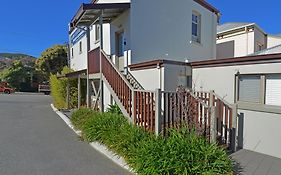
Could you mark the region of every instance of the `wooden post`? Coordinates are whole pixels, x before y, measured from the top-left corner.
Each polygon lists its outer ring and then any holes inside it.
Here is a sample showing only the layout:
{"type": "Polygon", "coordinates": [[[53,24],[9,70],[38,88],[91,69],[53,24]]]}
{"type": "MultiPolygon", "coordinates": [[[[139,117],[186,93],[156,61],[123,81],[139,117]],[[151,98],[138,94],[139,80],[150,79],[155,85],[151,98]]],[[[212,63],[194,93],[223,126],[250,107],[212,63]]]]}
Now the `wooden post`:
{"type": "Polygon", "coordinates": [[[231,149],[234,153],[237,149],[238,144],[237,139],[238,131],[237,127],[238,113],[238,107],[236,102],[234,105],[233,103],[232,110],[232,126],[229,127],[232,127],[231,132],[231,149]]]}
{"type": "Polygon", "coordinates": [[[132,110],[132,114],[131,118],[133,122],[133,124],[136,124],[136,119],[135,112],[136,108],[135,103],[135,92],[136,91],[132,90],[132,94],[131,99],[132,97],[131,102],[132,110]]]}
{"type": "Polygon", "coordinates": [[[90,27],[87,27],[86,31],[87,41],[87,93],[86,98],[87,108],[90,108],[91,106],[91,93],[90,84],[89,73],[90,75],[89,70],[89,59],[90,43],[91,43],[90,36],[90,27]]]}
{"type": "Polygon", "coordinates": [[[210,122],[211,120],[210,127],[210,138],[211,142],[216,142],[217,130],[217,125],[216,121],[217,123],[216,114],[216,107],[214,105],[214,91],[210,91],[210,98],[209,96],[210,100],[209,102],[210,104],[209,103],[210,109],[210,115],[211,119],[210,122]]]}
{"type": "Polygon", "coordinates": [[[80,109],[81,105],[81,79],[79,74],[78,79],[78,109],[80,109]]]}
{"type": "Polygon", "coordinates": [[[155,134],[158,136],[161,132],[161,108],[162,104],[161,106],[162,103],[161,100],[162,102],[161,95],[161,89],[156,89],[155,102],[155,108],[156,106],[155,113],[155,134]]]}

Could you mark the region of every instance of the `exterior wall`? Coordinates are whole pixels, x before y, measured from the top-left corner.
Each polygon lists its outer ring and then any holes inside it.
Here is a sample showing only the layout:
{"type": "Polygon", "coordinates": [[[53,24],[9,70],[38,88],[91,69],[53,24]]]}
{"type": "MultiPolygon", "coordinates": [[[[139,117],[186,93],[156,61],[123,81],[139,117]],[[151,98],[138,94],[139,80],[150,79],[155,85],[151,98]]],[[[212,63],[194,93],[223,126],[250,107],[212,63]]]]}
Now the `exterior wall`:
{"type": "MultiPolygon", "coordinates": [[[[279,146],[281,142],[279,134],[281,133],[281,129],[280,125],[281,119],[281,111],[279,107],[273,107],[265,105],[253,105],[253,109],[252,109],[238,105],[239,109],[238,113],[244,113],[243,128],[241,124],[237,129],[243,133],[242,137],[243,142],[242,147],[246,149],[281,158],[281,152],[279,146]],[[273,109],[280,112],[275,112],[269,109],[273,109]],[[262,107],[267,107],[267,109],[263,110],[262,107]]],[[[212,67],[198,68],[193,68],[193,78],[194,86],[196,90],[201,90],[206,91],[215,90],[216,93],[230,103],[234,103],[235,96],[235,75],[238,71],[242,74],[253,74],[280,73],[281,63],[271,63],[266,64],[239,65],[235,66],[212,67]]]]}
{"type": "Polygon", "coordinates": [[[111,94],[105,83],[104,83],[103,87],[104,91],[104,96],[103,94],[104,99],[103,97],[104,101],[104,110],[106,111],[109,106],[110,104],[111,106],[111,94]]]}
{"type": "Polygon", "coordinates": [[[187,76],[191,77],[191,67],[178,65],[171,65],[165,64],[164,67],[164,90],[167,91],[175,91],[176,89],[179,85],[183,85],[183,83],[186,83],[187,86],[189,84],[188,79],[185,80],[185,78],[189,77],[187,76]],[[182,82],[185,81],[186,81],[187,82],[182,82]]]}
{"type": "Polygon", "coordinates": [[[253,74],[258,73],[256,74],[269,73],[279,73],[281,72],[280,67],[281,67],[281,63],[273,63],[269,64],[262,64],[242,65],[232,66],[214,67],[198,68],[194,68],[192,72],[193,80],[193,86],[196,90],[200,90],[205,91],[215,90],[216,93],[222,97],[226,97],[224,99],[230,103],[234,103],[235,74],[239,71],[241,75],[242,74],[253,74]]]}
{"type": "Polygon", "coordinates": [[[159,68],[161,69],[156,68],[152,68],[150,69],[138,70],[130,71],[131,73],[136,79],[143,87],[146,90],[151,90],[153,91],[159,88],[163,90],[164,84],[163,80],[164,78],[164,68],[159,68]]]}
{"type": "Polygon", "coordinates": [[[87,39],[85,35],[82,39],[81,39],[76,43],[70,47],[70,56],[71,54],[70,61],[70,68],[76,71],[77,71],[88,68],[87,67],[87,39]],[[79,49],[79,45],[80,41],[82,44],[82,51],[80,54],[79,49]],[[72,50],[73,52],[73,57],[72,54],[72,50]]]}
{"type": "Polygon", "coordinates": [[[258,47],[258,44],[261,44],[263,46],[262,49],[262,50],[267,48],[267,38],[266,34],[263,33],[263,32],[256,28],[255,31],[255,37],[254,46],[255,44],[254,48],[254,52],[260,51],[258,47]]]}
{"type": "Polygon", "coordinates": [[[244,110],[239,110],[239,113],[243,113],[244,115],[244,121],[243,136],[244,140],[243,144],[243,148],[246,149],[258,152],[276,157],[281,158],[281,151],[280,147],[281,141],[280,137],[281,129],[280,125],[281,121],[281,114],[267,113],[254,111],[244,110]]]}
{"type": "Polygon", "coordinates": [[[216,38],[217,16],[192,0],[181,1],[177,3],[167,0],[156,1],[146,0],[132,0],[131,5],[131,21],[132,63],[138,63],[161,58],[180,61],[184,61],[187,59],[191,61],[214,58],[216,57],[216,48],[215,44],[216,38]],[[201,14],[201,44],[196,44],[191,42],[192,38],[191,36],[192,14],[193,10],[201,14]]]}
{"type": "Polygon", "coordinates": [[[267,45],[268,43],[267,48],[270,48],[281,44],[281,37],[277,37],[269,35],[268,34],[267,41],[267,45]]]}
{"type": "MultiPolygon", "coordinates": [[[[254,35],[255,35],[253,31],[252,32],[246,33],[241,33],[236,35],[230,36],[225,36],[225,38],[219,39],[217,40],[217,44],[219,44],[227,42],[234,41],[234,57],[240,57],[248,55],[252,53],[254,53],[254,35]]],[[[232,56],[227,55],[227,58],[229,58],[232,56]]],[[[218,51],[221,52],[223,51],[218,51]]]]}
{"type": "Polygon", "coordinates": [[[117,44],[116,38],[116,34],[119,32],[124,32],[124,39],[126,43],[125,47],[124,58],[124,67],[128,67],[126,66],[129,65],[131,61],[131,39],[130,20],[130,10],[127,10],[127,11],[120,15],[117,19],[113,21],[110,27],[110,39],[111,43],[110,44],[111,50],[111,54],[113,58],[113,59],[115,63],[115,60],[117,52],[117,48],[116,44],[117,44]]]}
{"type": "Polygon", "coordinates": [[[234,40],[230,41],[224,42],[217,44],[217,59],[224,58],[233,58],[234,56],[234,42],[235,44],[234,40]]]}
{"type": "MultiPolygon", "coordinates": [[[[73,47],[73,57],[71,56],[70,60],[70,68],[71,68],[76,71],[77,71],[88,68],[87,67],[87,38],[85,34],[81,39],[77,41],[74,45],[70,44],[70,56],[71,54],[72,56],[72,49],[73,47]],[[82,44],[82,51],[80,54],[79,49],[79,45],[80,41],[82,44]]],[[[108,54],[112,53],[111,52],[110,41],[110,25],[108,24],[104,24],[103,27],[103,35],[104,39],[103,41],[104,47],[104,51],[108,54]]],[[[92,50],[100,46],[100,42],[97,42],[95,38],[95,26],[91,26],[90,35],[90,50],[92,50]]],[[[74,30],[71,35],[75,32],[74,30]]]]}

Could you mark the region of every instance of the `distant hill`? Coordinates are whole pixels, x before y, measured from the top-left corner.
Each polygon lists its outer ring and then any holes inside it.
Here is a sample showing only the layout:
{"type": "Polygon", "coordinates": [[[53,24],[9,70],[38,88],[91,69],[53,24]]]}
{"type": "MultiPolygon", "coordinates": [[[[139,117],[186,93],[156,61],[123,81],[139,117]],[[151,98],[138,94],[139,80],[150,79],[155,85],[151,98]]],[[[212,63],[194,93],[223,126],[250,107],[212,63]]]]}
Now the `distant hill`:
{"type": "Polygon", "coordinates": [[[25,65],[29,65],[35,62],[36,58],[32,56],[24,54],[16,53],[0,53],[0,71],[6,68],[9,68],[11,65],[13,61],[18,60],[23,61],[21,62],[25,65]]]}

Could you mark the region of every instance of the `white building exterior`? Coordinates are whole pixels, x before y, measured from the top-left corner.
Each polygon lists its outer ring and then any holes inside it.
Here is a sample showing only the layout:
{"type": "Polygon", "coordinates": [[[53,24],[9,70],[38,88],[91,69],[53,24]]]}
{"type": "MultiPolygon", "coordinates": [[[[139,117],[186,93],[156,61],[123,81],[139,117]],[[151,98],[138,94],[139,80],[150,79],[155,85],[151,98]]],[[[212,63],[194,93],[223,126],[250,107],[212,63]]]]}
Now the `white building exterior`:
{"type": "Polygon", "coordinates": [[[242,57],[267,48],[267,35],[257,24],[253,23],[224,23],[226,24],[219,25],[217,29],[217,58],[225,58],[242,57]]]}
{"type": "Polygon", "coordinates": [[[267,38],[268,48],[270,48],[274,47],[278,45],[281,45],[281,35],[268,35],[267,38]]]}
{"type": "Polygon", "coordinates": [[[205,61],[197,63],[192,63],[193,87],[199,91],[209,91],[213,90],[231,104],[238,103],[238,135],[239,147],[245,149],[281,158],[281,151],[279,146],[281,143],[280,137],[281,129],[280,125],[281,119],[281,54],[273,54],[271,55],[261,55],[228,59],[221,59],[205,61]]]}
{"type": "MultiPolygon", "coordinates": [[[[127,3],[128,8],[115,10],[118,15],[114,16],[107,23],[103,21],[102,32],[100,32],[98,22],[90,26],[90,32],[88,38],[86,32],[76,27],[70,30],[70,48],[71,54],[70,67],[76,71],[87,70],[93,65],[88,65],[88,51],[93,51],[100,47],[101,37],[103,41],[103,49],[119,71],[126,76],[128,71],[145,90],[153,91],[157,89],[172,91],[179,85],[192,87],[197,91],[209,91],[213,90],[230,104],[238,103],[239,122],[239,147],[281,158],[281,153],[278,146],[281,142],[278,135],[281,131],[279,124],[281,120],[281,97],[280,93],[281,83],[281,55],[268,55],[234,58],[256,53],[270,46],[274,47],[266,52],[280,50],[279,38],[275,36],[269,36],[254,23],[230,23],[217,27],[219,12],[205,1],[201,0],[189,0],[173,2],[168,0],[156,0],[152,1],[146,0],[96,0],[91,3],[101,4],[98,10],[105,10],[105,17],[115,12],[106,11],[104,3],[114,7],[119,3],[127,3]],[[216,58],[232,58],[230,59],[214,59],[216,58]]],[[[101,81],[100,73],[90,73],[89,78],[102,89],[102,102],[105,109],[118,98],[108,80],[101,81]]],[[[92,10],[84,20],[93,19],[98,19],[97,9],[91,6],[92,10]]],[[[73,18],[73,23],[83,17],[78,12],[78,18],[73,18]]],[[[81,14],[86,13],[88,10],[82,10],[81,14]]]]}

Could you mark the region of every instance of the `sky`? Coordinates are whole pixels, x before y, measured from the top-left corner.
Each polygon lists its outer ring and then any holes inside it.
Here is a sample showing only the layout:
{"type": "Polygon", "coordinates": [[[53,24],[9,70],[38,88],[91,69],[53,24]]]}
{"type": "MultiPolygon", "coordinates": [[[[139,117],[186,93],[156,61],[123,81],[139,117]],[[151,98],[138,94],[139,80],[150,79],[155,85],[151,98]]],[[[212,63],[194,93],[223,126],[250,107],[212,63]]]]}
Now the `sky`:
{"type": "MultiPolygon", "coordinates": [[[[68,42],[68,24],[82,3],[86,3],[91,0],[49,0],[45,1],[25,0],[1,0],[0,5],[0,53],[3,52],[24,53],[37,57],[47,48],[57,44],[62,44],[68,42]]],[[[222,16],[220,21],[221,23],[230,22],[256,22],[265,32],[275,34],[281,34],[281,16],[280,14],[281,0],[266,0],[268,1],[254,0],[249,1],[243,0],[237,0],[233,1],[227,0],[206,0],[211,4],[221,11],[222,16]]],[[[176,2],[181,0],[172,0],[176,2]]]]}

